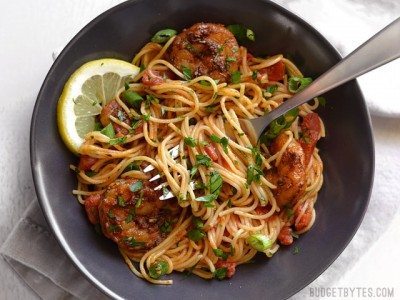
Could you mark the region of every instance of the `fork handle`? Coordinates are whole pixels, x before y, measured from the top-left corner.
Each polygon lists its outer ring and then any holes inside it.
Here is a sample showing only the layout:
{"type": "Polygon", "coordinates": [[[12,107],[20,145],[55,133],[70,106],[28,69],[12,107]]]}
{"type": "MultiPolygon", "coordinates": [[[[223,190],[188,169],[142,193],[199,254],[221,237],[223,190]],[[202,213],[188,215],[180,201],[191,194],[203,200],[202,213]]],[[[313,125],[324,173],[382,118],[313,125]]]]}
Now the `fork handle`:
{"type": "MultiPolygon", "coordinates": [[[[262,133],[267,128],[268,123],[292,109],[332,89],[365,73],[381,66],[399,57],[400,57],[400,18],[398,18],[376,34],[338,63],[318,78],[306,88],[263,117],[260,117],[260,120],[266,118],[263,125],[262,133]]],[[[262,123],[257,121],[257,124],[262,123]]]]}

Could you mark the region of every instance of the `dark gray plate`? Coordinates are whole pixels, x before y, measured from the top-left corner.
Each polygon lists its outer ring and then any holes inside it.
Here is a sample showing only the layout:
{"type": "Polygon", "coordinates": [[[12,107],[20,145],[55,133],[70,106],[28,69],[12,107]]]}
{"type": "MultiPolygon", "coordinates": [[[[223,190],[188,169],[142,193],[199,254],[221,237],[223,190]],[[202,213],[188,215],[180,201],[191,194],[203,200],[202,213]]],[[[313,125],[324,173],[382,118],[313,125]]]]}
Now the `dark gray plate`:
{"type": "Polygon", "coordinates": [[[135,277],[124,263],[114,243],[96,234],[86,218],[84,211],[71,193],[76,184],[75,176],[67,166],[77,160],[64,146],[58,134],[56,123],[56,104],[64,84],[74,70],[88,60],[105,57],[114,57],[129,60],[151,37],[156,31],[168,27],[182,29],[200,21],[219,22],[225,24],[242,23],[253,29],[256,34],[256,42],[246,45],[252,53],[259,55],[282,53],[290,57],[307,76],[316,77],[341,59],[333,47],[314,29],[298,17],[271,2],[258,0],[149,0],[145,1],[128,1],[102,14],[77,34],[60,55],[47,75],[37,99],[32,119],[31,132],[31,162],[37,194],[47,220],[60,244],[78,268],[99,288],[112,297],[147,299],[151,298],[218,299],[225,297],[257,299],[277,299],[289,297],[318,277],[337,257],[347,245],[357,230],[368,204],[373,178],[374,152],[370,121],[363,97],[356,82],[352,81],[326,94],[327,106],[318,110],[327,127],[327,137],[319,144],[321,156],[325,164],[324,173],[325,182],[316,205],[317,219],[311,231],[298,239],[295,244],[301,249],[299,254],[293,255],[293,248],[282,248],[271,260],[260,255],[254,263],[240,266],[233,279],[222,281],[207,281],[193,276],[187,277],[181,274],[173,274],[174,286],[153,285],[135,277]]]}

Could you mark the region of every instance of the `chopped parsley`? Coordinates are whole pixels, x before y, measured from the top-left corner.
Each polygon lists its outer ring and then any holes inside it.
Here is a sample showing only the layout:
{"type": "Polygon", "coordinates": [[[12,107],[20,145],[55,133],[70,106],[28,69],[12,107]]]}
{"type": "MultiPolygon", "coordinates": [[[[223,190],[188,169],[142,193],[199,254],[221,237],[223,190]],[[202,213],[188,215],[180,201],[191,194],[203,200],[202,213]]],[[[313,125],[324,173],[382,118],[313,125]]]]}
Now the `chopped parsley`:
{"type": "Polygon", "coordinates": [[[263,172],[258,166],[251,164],[250,164],[247,169],[246,180],[247,185],[250,185],[253,181],[255,182],[259,182],[263,173],[263,172]]]}
{"type": "Polygon", "coordinates": [[[127,137],[125,136],[123,137],[122,137],[110,139],[109,144],[110,145],[117,145],[125,143],[125,142],[127,139],[127,137]]]}
{"type": "Polygon", "coordinates": [[[219,280],[221,280],[225,278],[227,274],[227,268],[225,267],[221,268],[217,268],[213,273],[213,277],[219,280]]]}
{"type": "Polygon", "coordinates": [[[194,147],[196,146],[196,140],[194,138],[190,137],[185,137],[184,140],[184,142],[187,146],[194,147]]]}
{"type": "Polygon", "coordinates": [[[217,249],[213,249],[214,254],[218,257],[224,260],[226,260],[228,258],[228,254],[224,252],[220,249],[216,248],[217,249]]]}
{"type": "Polygon", "coordinates": [[[231,76],[230,79],[231,83],[235,84],[240,83],[241,77],[241,73],[240,71],[236,71],[232,73],[231,72],[231,76]]]}

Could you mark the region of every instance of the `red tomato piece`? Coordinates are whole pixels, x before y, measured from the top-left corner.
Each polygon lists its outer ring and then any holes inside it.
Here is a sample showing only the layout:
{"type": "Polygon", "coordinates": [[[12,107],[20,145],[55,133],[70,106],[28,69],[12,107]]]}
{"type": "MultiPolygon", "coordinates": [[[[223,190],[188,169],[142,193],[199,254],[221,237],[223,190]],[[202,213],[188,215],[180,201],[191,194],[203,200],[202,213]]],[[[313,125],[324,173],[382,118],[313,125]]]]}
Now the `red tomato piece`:
{"type": "Polygon", "coordinates": [[[218,160],[219,156],[216,149],[213,144],[209,143],[211,144],[209,144],[205,146],[204,145],[204,149],[207,154],[214,162],[218,160]]]}
{"type": "Polygon", "coordinates": [[[262,75],[266,73],[267,75],[268,73],[268,80],[271,81],[278,81],[283,80],[283,78],[285,74],[285,64],[281,61],[280,61],[273,65],[259,70],[259,73],[262,75]]]}
{"type": "Polygon", "coordinates": [[[227,269],[226,276],[227,278],[231,278],[235,273],[235,269],[237,264],[236,262],[231,262],[220,260],[218,260],[215,266],[217,268],[225,268],[227,269]]]}
{"type": "Polygon", "coordinates": [[[93,224],[97,224],[100,222],[99,215],[98,207],[101,201],[102,195],[99,193],[95,194],[93,194],[86,197],[84,205],[89,221],[93,224]]]}
{"type": "Polygon", "coordinates": [[[98,160],[97,158],[94,158],[87,155],[81,155],[80,157],[79,166],[78,164],[78,169],[82,171],[89,171],[91,168],[98,160]]]}
{"type": "Polygon", "coordinates": [[[148,86],[153,86],[161,84],[165,81],[158,71],[154,71],[154,70],[149,69],[145,71],[144,72],[142,79],[142,84],[148,86]]]}

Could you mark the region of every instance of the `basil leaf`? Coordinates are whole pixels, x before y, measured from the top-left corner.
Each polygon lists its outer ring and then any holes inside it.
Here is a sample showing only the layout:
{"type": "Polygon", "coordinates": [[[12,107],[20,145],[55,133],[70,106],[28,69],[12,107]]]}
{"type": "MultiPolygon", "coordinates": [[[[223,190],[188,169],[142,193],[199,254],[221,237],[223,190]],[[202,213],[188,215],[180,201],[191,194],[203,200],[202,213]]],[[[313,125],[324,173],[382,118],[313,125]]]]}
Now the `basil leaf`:
{"type": "Polygon", "coordinates": [[[226,60],[227,63],[234,62],[236,62],[236,58],[234,57],[227,57],[226,60]]]}
{"type": "Polygon", "coordinates": [[[143,182],[140,180],[137,181],[129,186],[130,191],[133,192],[133,193],[138,191],[142,189],[143,187],[143,182]]]}
{"type": "Polygon", "coordinates": [[[150,119],[150,113],[142,115],[142,119],[145,121],[149,121],[150,119]]]}
{"type": "Polygon", "coordinates": [[[165,43],[171,38],[177,34],[177,31],[173,29],[164,29],[159,31],[152,37],[151,41],[155,43],[165,43]]]}
{"type": "Polygon", "coordinates": [[[293,76],[289,78],[288,83],[288,87],[290,92],[292,93],[296,93],[306,88],[312,82],[312,78],[307,77],[305,78],[297,77],[293,77],[293,76]]]}
{"type": "Polygon", "coordinates": [[[110,138],[111,139],[115,137],[115,132],[113,127],[111,123],[110,123],[100,131],[100,133],[110,138]]]}

